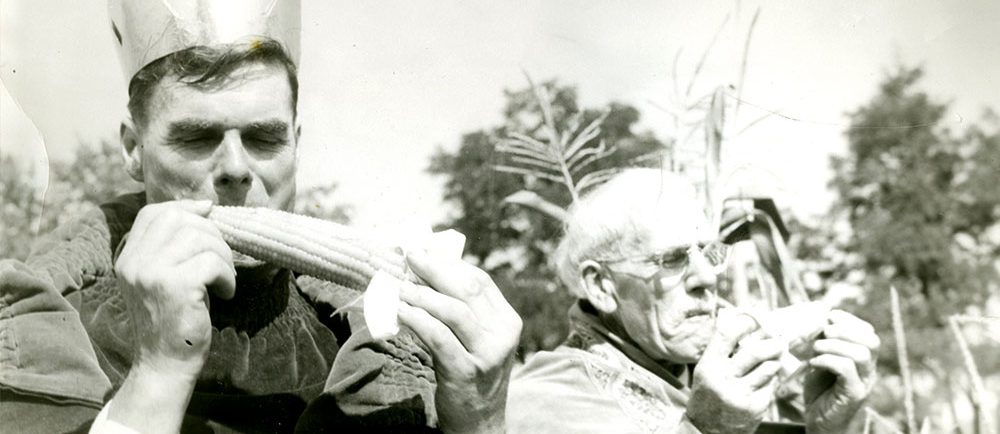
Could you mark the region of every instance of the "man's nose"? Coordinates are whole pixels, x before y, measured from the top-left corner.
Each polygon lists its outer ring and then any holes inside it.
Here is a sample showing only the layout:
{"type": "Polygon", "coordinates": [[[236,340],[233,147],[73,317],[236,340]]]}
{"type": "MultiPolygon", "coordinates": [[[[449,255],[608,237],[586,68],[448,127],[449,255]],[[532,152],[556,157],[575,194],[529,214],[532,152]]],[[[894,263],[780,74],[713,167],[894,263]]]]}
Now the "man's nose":
{"type": "Polygon", "coordinates": [[[700,253],[690,254],[688,265],[685,276],[685,285],[688,291],[693,291],[701,289],[709,289],[714,288],[717,284],[717,275],[708,262],[700,253]]]}
{"type": "Polygon", "coordinates": [[[217,190],[245,191],[250,187],[252,179],[248,162],[248,158],[238,131],[228,131],[224,136],[218,150],[218,157],[217,171],[215,179],[215,186],[217,190]]]}

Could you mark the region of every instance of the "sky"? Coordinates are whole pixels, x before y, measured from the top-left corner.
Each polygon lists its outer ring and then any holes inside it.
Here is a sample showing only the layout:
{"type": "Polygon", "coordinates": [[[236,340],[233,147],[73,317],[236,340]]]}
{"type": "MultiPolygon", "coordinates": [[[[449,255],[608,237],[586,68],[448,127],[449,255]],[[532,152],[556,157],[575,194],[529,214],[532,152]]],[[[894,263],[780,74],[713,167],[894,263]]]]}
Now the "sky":
{"type": "MultiPolygon", "coordinates": [[[[720,34],[696,81],[693,96],[736,81],[747,30],[758,5],[761,11],[750,43],[740,113],[729,121],[733,132],[769,111],[778,113],[726,142],[723,157],[727,168],[754,166],[771,179],[779,204],[804,217],[825,213],[833,197],[828,189],[830,156],[844,154],[846,115],[873,97],[879,81],[899,64],[923,66],[927,74],[919,87],[952,107],[943,125],[960,131],[987,107],[1000,110],[1000,1],[838,1],[733,2],[545,0],[502,2],[444,0],[394,1],[304,1],[299,109],[302,120],[298,181],[300,188],[337,182],[339,199],[353,206],[355,223],[389,226],[413,219],[432,223],[441,221],[451,210],[440,201],[442,180],[425,173],[429,158],[437,149],[456,150],[462,134],[501,123],[504,90],[525,88],[524,71],[537,80],[553,78],[576,87],[583,107],[597,107],[615,101],[631,104],[643,113],[638,130],[651,130],[663,139],[677,134],[664,109],[682,102],[672,94],[676,77],[683,89],[717,30],[720,34]]],[[[47,161],[67,159],[77,146],[115,140],[126,105],[125,83],[113,47],[105,2],[97,0],[0,1],[0,153],[37,166],[36,182],[44,184],[47,161]]]]}

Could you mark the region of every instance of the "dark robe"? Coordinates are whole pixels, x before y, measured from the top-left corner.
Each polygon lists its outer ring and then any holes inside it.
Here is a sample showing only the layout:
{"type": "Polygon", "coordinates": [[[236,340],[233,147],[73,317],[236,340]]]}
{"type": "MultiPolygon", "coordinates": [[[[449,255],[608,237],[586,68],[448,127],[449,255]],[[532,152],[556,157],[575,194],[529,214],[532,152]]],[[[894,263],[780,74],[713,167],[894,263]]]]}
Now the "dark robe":
{"type": "MultiPolygon", "coordinates": [[[[358,290],[281,270],[238,269],[236,295],[232,300],[210,299],[210,313],[213,326],[210,352],[187,410],[182,432],[294,432],[371,430],[380,428],[409,431],[429,430],[437,424],[433,403],[434,376],[429,355],[408,332],[387,341],[372,341],[358,309],[337,310],[361,296],[358,290]]],[[[112,265],[140,208],[145,204],[143,192],[120,197],[69,222],[38,242],[27,261],[0,261],[0,424],[11,432],[61,432],[86,431],[97,413],[122,383],[131,365],[133,331],[112,265]]]]}

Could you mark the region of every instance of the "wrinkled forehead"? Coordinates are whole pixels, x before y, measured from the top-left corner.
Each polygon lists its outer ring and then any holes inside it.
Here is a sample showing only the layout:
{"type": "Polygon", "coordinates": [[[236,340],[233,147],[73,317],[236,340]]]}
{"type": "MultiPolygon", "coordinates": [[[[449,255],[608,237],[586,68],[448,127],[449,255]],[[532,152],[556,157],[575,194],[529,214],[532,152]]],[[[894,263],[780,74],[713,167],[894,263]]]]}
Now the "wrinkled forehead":
{"type": "Polygon", "coordinates": [[[157,83],[149,106],[150,116],[168,120],[179,117],[188,118],[203,118],[207,120],[220,121],[219,117],[247,117],[250,121],[277,117],[290,121],[294,116],[292,92],[286,73],[282,66],[263,63],[248,63],[237,68],[219,79],[206,83],[191,83],[175,74],[165,76],[157,83]]]}
{"type": "Polygon", "coordinates": [[[704,212],[701,202],[694,197],[680,196],[674,196],[669,198],[659,198],[640,205],[643,211],[635,213],[632,222],[633,236],[637,237],[638,245],[647,252],[656,252],[678,247],[685,247],[694,244],[702,244],[712,241],[716,234],[704,212]]]}

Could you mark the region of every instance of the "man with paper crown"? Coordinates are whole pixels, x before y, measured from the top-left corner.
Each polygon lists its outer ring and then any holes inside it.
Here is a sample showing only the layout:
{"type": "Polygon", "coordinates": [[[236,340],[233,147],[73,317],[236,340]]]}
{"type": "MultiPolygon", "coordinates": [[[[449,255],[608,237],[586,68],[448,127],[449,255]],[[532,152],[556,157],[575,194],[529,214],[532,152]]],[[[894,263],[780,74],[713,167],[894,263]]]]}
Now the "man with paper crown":
{"type": "Polygon", "coordinates": [[[112,29],[129,85],[129,115],[120,128],[126,171],[145,186],[145,192],[119,197],[67,224],[40,241],[27,261],[0,261],[0,418],[4,432],[261,432],[377,430],[384,427],[399,431],[494,432],[503,430],[507,383],[521,323],[489,277],[474,266],[411,250],[406,265],[429,285],[403,289],[399,320],[410,329],[388,340],[372,340],[358,309],[340,309],[360,295],[358,290],[338,286],[233,253],[206,217],[215,204],[292,209],[299,125],[296,113],[300,18],[298,1],[111,0],[112,29]]]}

